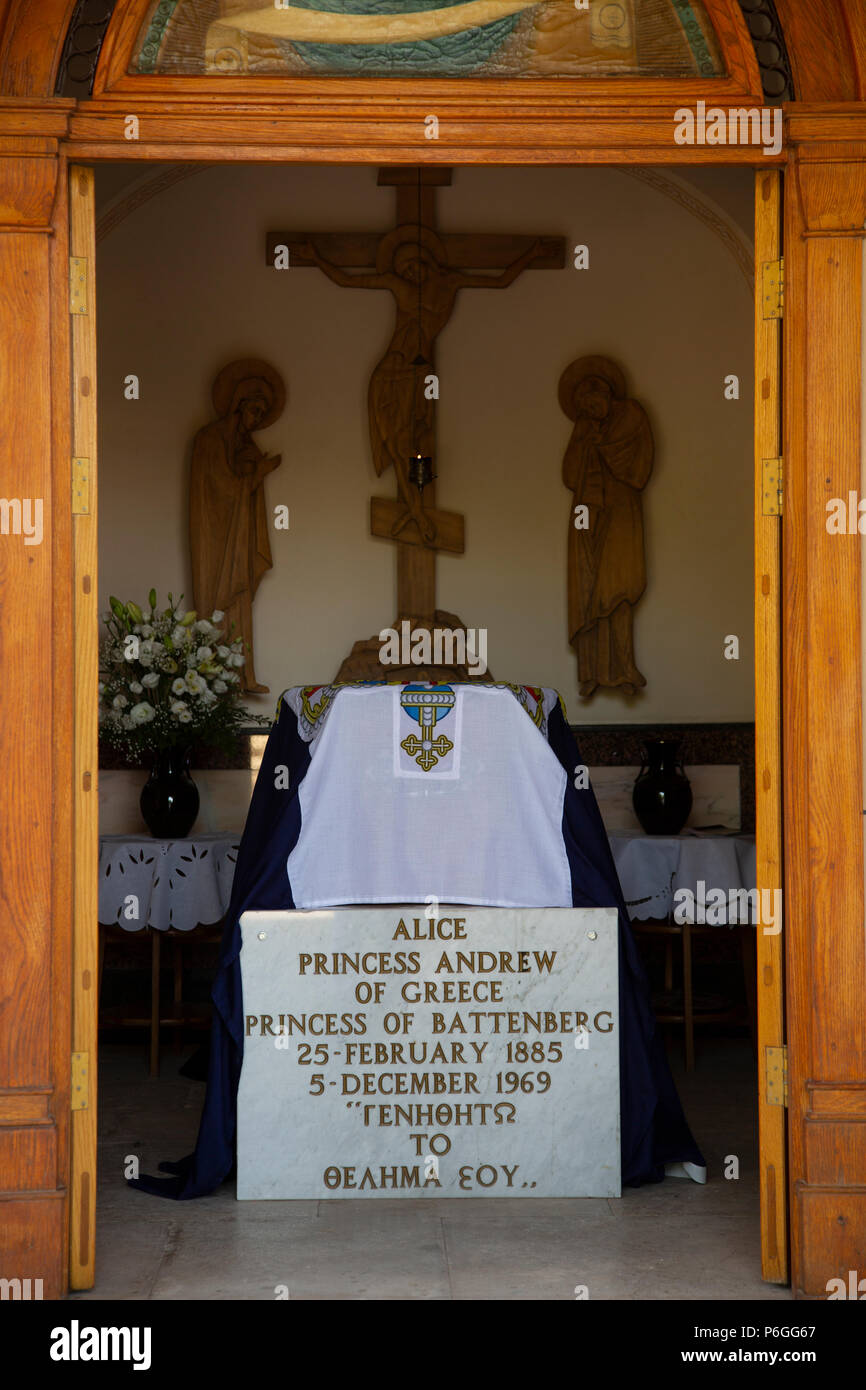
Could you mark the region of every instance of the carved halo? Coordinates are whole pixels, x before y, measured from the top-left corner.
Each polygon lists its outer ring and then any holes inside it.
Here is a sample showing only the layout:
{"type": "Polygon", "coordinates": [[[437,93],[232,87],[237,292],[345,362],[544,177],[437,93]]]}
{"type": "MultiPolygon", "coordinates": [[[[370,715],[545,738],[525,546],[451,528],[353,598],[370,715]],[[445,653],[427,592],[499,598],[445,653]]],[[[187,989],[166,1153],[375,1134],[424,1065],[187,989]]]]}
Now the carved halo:
{"type": "Polygon", "coordinates": [[[574,405],[574,394],[579,383],[589,376],[595,376],[605,381],[610,387],[614,398],[621,400],[626,397],[626,384],[624,374],[619,366],[610,359],[597,355],[589,355],[576,360],[567,367],[561,376],[558,389],[559,403],[564,413],[572,420],[576,420],[577,416],[574,405]]]}
{"type": "Polygon", "coordinates": [[[286,400],[286,389],[282,377],[270,364],[260,359],[240,359],[225,366],[215,378],[212,389],[212,399],[217,415],[223,418],[230,409],[238,386],[245,381],[253,379],[260,381],[264,388],[264,393],[269,399],[269,407],[259,426],[265,428],[275,422],[283,412],[286,400]]]}
{"type": "Polygon", "coordinates": [[[382,275],[392,268],[394,256],[399,247],[405,244],[413,246],[420,245],[434,256],[438,263],[444,267],[448,267],[448,259],[445,245],[436,233],[425,227],[410,223],[406,223],[395,228],[380,240],[377,252],[377,272],[382,275]]]}

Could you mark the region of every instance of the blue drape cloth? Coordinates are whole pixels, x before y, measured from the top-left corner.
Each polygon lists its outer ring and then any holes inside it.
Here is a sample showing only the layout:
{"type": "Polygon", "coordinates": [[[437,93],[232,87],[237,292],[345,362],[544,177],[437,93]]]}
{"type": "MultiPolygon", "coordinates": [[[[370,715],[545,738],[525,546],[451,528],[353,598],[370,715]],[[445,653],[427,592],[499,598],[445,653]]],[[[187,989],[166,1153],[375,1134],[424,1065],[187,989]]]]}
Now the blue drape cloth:
{"type": "MultiPolygon", "coordinates": [[[[178,1200],[195,1198],[214,1191],[234,1171],[237,1091],[243,1056],[243,1013],[240,959],[240,916],[247,910],[295,909],[286,864],[301,830],[299,789],[310,763],[310,744],[299,733],[297,716],[283,698],[263,756],[240,847],[212,997],[213,1011],[207,1092],[194,1153],[179,1162],[160,1163],[160,1171],[171,1176],[131,1179],[130,1185],[146,1192],[178,1200]],[[277,768],[288,768],[288,791],[283,776],[277,776],[277,768]]],[[[546,739],[567,774],[561,829],[571,875],[574,907],[617,907],[619,916],[619,972],[622,1183],[634,1186],[663,1179],[666,1163],[683,1162],[706,1166],[684,1117],[651,1006],[649,989],[625,907],[605,830],[592,789],[575,787],[575,771],[583,762],[558,701],[546,721],[546,739]]]]}

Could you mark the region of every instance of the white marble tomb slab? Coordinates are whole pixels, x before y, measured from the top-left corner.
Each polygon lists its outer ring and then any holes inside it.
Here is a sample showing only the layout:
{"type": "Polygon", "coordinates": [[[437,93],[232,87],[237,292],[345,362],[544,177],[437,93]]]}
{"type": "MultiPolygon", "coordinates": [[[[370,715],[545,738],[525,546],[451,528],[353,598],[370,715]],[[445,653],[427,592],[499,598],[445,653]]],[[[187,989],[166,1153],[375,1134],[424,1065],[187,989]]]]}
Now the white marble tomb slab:
{"type": "Polygon", "coordinates": [[[421,905],[290,912],[246,912],[241,919],[245,1045],[238,1097],[237,1198],[289,1199],[516,1196],[544,1198],[621,1195],[617,914],[615,909],[515,909],[442,906],[430,920],[421,905]]]}

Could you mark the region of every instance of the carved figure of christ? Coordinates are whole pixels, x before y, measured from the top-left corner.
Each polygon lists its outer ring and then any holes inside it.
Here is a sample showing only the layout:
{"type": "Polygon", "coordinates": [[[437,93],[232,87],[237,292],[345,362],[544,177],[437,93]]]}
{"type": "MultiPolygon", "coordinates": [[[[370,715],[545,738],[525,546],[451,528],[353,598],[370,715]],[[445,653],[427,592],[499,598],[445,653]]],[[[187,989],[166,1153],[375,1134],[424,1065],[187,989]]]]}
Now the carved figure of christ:
{"type": "Polygon", "coordinates": [[[432,619],[435,609],[435,554],[440,549],[460,553],[464,550],[463,517],[436,509],[433,483],[420,490],[409,478],[410,457],[435,455],[434,401],[435,353],[437,338],[450,319],[459,291],[466,288],[505,289],[527,268],[560,268],[564,263],[564,240],[495,235],[435,233],[435,186],[450,183],[450,170],[382,169],[378,183],[397,187],[397,226],[385,235],[271,233],[267,242],[270,265],[278,245],[288,248],[291,268],[317,267],[340,287],[386,290],[395,301],[395,325],[389,345],[371,375],[368,397],[370,435],[374,465],[379,476],[392,465],[397,479],[397,499],[371,498],[371,533],[398,543],[398,614],[432,619]]]}

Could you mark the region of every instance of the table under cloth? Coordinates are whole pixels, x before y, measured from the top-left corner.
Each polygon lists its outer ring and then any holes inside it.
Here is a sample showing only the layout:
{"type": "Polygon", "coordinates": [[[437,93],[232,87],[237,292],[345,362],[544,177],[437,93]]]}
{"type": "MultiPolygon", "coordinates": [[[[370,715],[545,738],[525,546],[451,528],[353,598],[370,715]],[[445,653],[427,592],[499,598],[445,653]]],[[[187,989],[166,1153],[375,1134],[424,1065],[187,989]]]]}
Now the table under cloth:
{"type": "MultiPolygon", "coordinates": [[[[198,925],[212,925],[222,920],[228,908],[241,837],[239,833],[204,832],[175,840],[157,840],[149,835],[115,834],[100,836],[98,920],[102,925],[116,925],[131,932],[143,929],[191,931],[198,925]]],[[[756,848],[754,835],[648,836],[641,831],[610,831],[608,836],[621,889],[631,921],[665,918],[673,911],[675,891],[685,888],[703,909],[708,925],[754,924],[754,908],[745,918],[736,893],[754,894],[756,879],[756,848]],[[721,893],[725,903],[713,902],[709,895],[721,893]]],[[[683,921],[695,922],[694,905],[677,908],[683,921]]],[[[530,865],[530,878],[524,880],[524,890],[537,875],[538,860],[530,865]]],[[[290,870],[301,863],[296,850],[291,857],[290,870]]],[[[553,863],[553,880],[560,865],[553,863]]]]}
{"type": "Polygon", "coordinates": [[[206,832],[177,840],[158,840],[149,835],[116,834],[100,836],[98,921],[104,925],[116,925],[130,932],[148,927],[158,930],[192,931],[198,925],[212,925],[222,921],[229,905],[241,836],[236,833],[206,832]]]}
{"type": "Polygon", "coordinates": [[[748,835],[712,835],[648,836],[639,831],[613,831],[609,837],[620,885],[632,921],[665,918],[677,908],[677,921],[696,923],[696,906],[707,926],[756,924],[756,837],[748,835]],[[674,902],[676,893],[686,894],[674,902]]]}
{"type": "Polygon", "coordinates": [[[595,796],[577,772],[583,765],[557,692],[539,687],[457,682],[447,685],[367,682],[323,687],[296,687],[283,694],[262,761],[241,843],[213,993],[214,1017],[207,1093],[195,1153],[180,1162],[159,1165],[171,1178],[138,1177],[132,1186],[182,1200],[209,1193],[230,1174],[234,1161],[237,1092],[244,1046],[239,919],[246,910],[318,908],[357,903],[443,903],[516,907],[617,907],[619,919],[620,1060],[622,1182],[631,1185],[662,1179],[668,1166],[684,1165],[697,1176],[705,1170],[704,1160],[686,1124],[652,1011],[648,989],[595,796]]]}

